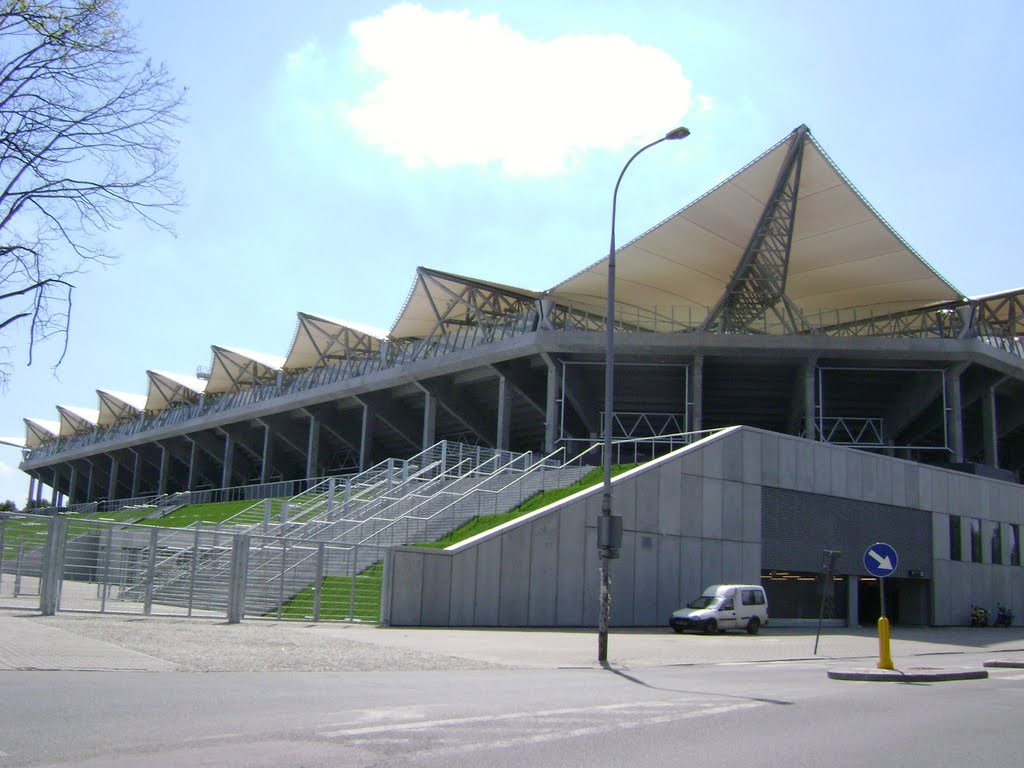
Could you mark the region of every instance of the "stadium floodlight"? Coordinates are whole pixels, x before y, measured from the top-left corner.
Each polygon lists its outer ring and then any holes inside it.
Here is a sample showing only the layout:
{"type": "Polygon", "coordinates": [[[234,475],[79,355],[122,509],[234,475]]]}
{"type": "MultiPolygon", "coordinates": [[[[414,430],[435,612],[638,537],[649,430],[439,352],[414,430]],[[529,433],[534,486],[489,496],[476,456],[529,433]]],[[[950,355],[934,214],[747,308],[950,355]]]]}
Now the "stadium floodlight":
{"type": "Polygon", "coordinates": [[[611,221],[611,236],[608,263],[608,295],[606,325],[606,359],[603,425],[603,490],[601,512],[598,528],[598,545],[600,564],[599,617],[598,624],[598,662],[607,662],[608,633],[611,609],[610,577],[609,560],[618,557],[618,551],[621,544],[621,517],[612,517],[611,488],[613,408],[615,298],[615,227],[617,195],[623,176],[630,165],[641,153],[666,140],[682,140],[691,134],[686,127],[680,126],[668,132],[661,138],[642,147],[633,154],[622,168],[614,188],[611,221]]]}

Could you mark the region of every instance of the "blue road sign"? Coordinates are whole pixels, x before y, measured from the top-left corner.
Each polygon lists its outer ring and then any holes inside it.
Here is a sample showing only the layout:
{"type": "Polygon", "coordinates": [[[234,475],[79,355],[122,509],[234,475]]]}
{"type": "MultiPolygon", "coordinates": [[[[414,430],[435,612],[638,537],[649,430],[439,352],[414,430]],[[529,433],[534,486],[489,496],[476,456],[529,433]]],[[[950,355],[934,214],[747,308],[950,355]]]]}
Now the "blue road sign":
{"type": "Polygon", "coordinates": [[[896,569],[898,565],[898,557],[894,548],[886,543],[878,542],[873,544],[865,551],[863,559],[865,568],[869,574],[881,578],[891,575],[896,569]]]}

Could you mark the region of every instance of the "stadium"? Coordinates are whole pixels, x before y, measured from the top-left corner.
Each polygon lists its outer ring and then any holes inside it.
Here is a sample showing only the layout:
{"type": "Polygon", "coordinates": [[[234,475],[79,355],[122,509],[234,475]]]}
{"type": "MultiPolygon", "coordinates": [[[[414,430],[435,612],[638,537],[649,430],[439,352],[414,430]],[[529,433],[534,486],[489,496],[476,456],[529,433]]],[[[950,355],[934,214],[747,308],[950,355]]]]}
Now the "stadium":
{"type": "MultiPolygon", "coordinates": [[[[911,248],[857,191],[804,125],[695,201],[617,251],[615,316],[609,318],[607,257],[547,290],[534,291],[420,267],[402,311],[388,331],[299,311],[293,343],[283,356],[213,345],[211,364],[190,375],[148,369],[145,395],[98,389],[95,407],[57,405],[57,419],[27,418],[22,469],[31,476],[30,500],[62,508],[101,503],[111,508],[183,492],[205,499],[298,495],[325,478],[352,477],[384,462],[408,460],[442,444],[447,454],[560,456],[597,464],[603,439],[606,330],[613,322],[615,355],[612,431],[616,462],[640,465],[616,478],[614,503],[626,526],[612,623],[619,626],[663,625],[669,612],[713,582],[763,583],[779,618],[808,619],[818,614],[823,551],[842,551],[829,592],[837,619],[855,624],[878,612],[879,581],[865,576],[860,555],[875,541],[888,541],[901,550],[900,568],[885,580],[886,602],[899,622],[925,624],[962,624],[971,602],[1020,604],[1024,598],[1020,529],[1024,519],[1024,289],[967,298],[911,248]]],[[[386,556],[383,621],[399,624],[566,626],[594,624],[597,607],[596,492],[591,489],[451,548],[427,552],[396,544],[386,556]]]]}

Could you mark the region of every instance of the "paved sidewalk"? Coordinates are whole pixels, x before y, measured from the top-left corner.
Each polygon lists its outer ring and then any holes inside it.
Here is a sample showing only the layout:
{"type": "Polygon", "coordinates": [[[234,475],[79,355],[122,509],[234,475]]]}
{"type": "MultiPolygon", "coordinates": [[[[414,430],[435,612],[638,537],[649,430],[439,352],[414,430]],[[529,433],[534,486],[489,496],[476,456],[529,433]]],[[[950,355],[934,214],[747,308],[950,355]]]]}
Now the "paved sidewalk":
{"type": "MultiPolygon", "coordinates": [[[[115,670],[156,672],[237,671],[403,671],[502,668],[595,668],[597,647],[596,630],[413,629],[327,623],[317,624],[259,621],[230,625],[218,620],[63,613],[49,618],[28,612],[0,612],[0,670],[115,670]]],[[[824,629],[814,655],[815,629],[767,628],[756,637],[740,633],[710,636],[693,634],[676,635],[666,628],[613,630],[609,639],[609,660],[619,668],[821,660],[823,665],[870,666],[879,653],[874,629],[824,629]]],[[[891,650],[896,666],[979,667],[994,659],[1024,661],[1024,628],[893,628],[891,650]]]]}

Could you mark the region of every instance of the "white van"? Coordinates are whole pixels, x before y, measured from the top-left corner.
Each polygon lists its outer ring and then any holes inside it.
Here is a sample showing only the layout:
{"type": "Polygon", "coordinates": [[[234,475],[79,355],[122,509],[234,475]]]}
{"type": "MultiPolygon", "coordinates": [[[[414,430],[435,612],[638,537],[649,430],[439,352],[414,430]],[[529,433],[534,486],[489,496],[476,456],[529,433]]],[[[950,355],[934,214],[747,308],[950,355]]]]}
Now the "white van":
{"type": "Polygon", "coordinates": [[[668,625],[677,633],[683,633],[686,629],[701,630],[707,633],[723,632],[729,629],[744,629],[751,635],[757,634],[761,627],[768,624],[767,598],[761,585],[713,585],[704,590],[702,595],[672,614],[668,625]]]}

